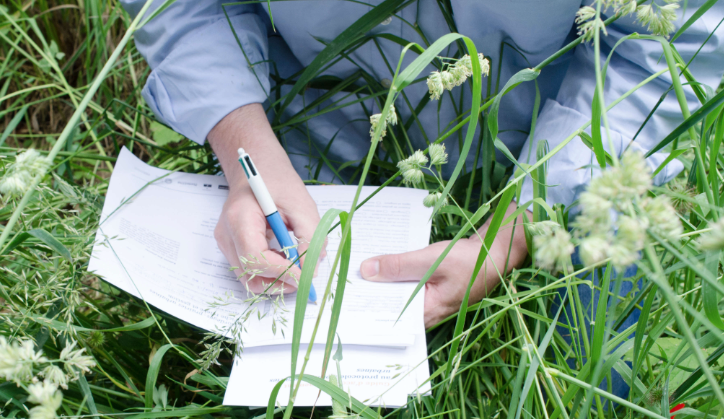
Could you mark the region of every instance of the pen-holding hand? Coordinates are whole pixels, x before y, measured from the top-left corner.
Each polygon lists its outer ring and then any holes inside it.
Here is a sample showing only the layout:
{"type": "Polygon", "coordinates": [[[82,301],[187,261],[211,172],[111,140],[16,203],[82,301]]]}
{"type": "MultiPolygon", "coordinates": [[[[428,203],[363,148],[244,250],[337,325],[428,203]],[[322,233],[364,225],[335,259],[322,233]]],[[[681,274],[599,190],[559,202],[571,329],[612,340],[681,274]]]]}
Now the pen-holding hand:
{"type": "MultiPolygon", "coordinates": [[[[261,105],[253,104],[235,110],[219,122],[209,134],[208,138],[220,162],[229,183],[230,192],[214,231],[218,246],[231,265],[239,267],[236,275],[242,275],[241,280],[246,280],[250,291],[257,293],[263,292],[278,276],[282,282],[277,282],[268,292],[272,293],[296,291],[301,270],[286,259],[284,253],[269,249],[268,240],[274,236],[238,162],[237,148],[242,147],[253,156],[255,165],[262,177],[285,223],[298,239],[298,250],[300,254],[304,253],[320,220],[316,204],[307,191],[300,177],[293,168],[287,155],[272,132],[261,105]],[[242,267],[242,257],[247,261],[242,267]]],[[[305,256],[300,261],[304,267],[305,256]]]]}
{"type": "MultiPolygon", "coordinates": [[[[432,327],[452,314],[458,312],[474,269],[476,261],[482,245],[478,235],[474,235],[469,238],[459,240],[452,248],[425,285],[425,328],[432,327]]],[[[399,254],[387,255],[370,258],[363,262],[360,269],[363,278],[371,281],[388,282],[419,281],[448,245],[450,241],[443,241],[428,246],[421,250],[399,254]]],[[[481,300],[501,281],[498,272],[504,271],[513,232],[513,222],[500,229],[491,247],[489,254],[472,287],[469,302],[471,304],[481,300]]],[[[508,262],[508,272],[522,264],[527,254],[524,232],[521,215],[517,220],[508,262]]],[[[485,223],[478,231],[480,237],[484,238],[489,223],[485,223]]],[[[506,212],[508,216],[516,210],[516,204],[512,203],[506,212]]]]}

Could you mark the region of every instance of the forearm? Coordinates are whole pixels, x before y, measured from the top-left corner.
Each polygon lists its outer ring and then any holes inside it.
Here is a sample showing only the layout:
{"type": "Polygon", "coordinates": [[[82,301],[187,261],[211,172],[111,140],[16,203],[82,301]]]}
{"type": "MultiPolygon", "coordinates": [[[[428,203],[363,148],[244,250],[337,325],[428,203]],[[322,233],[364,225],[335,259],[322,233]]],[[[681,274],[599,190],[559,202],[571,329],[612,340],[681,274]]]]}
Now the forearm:
{"type": "Polygon", "coordinates": [[[241,107],[231,112],[218,123],[208,135],[208,139],[221,165],[224,172],[232,187],[246,184],[246,178],[238,161],[238,148],[243,148],[253,157],[254,161],[262,176],[270,177],[279,174],[286,175],[288,171],[293,171],[290,160],[274,134],[267,119],[261,104],[256,103],[241,107]]]}
{"type": "MultiPolygon", "coordinates": [[[[489,251],[489,256],[486,260],[478,276],[474,289],[475,294],[482,298],[500,282],[500,276],[504,275],[521,266],[527,257],[527,248],[523,223],[526,216],[529,221],[532,216],[528,210],[506,225],[501,226],[489,251]]],[[[511,203],[506,211],[505,220],[517,210],[517,203],[511,203]]],[[[479,234],[482,238],[488,230],[490,219],[479,230],[479,234]]],[[[468,240],[480,240],[477,235],[468,240]]]]}

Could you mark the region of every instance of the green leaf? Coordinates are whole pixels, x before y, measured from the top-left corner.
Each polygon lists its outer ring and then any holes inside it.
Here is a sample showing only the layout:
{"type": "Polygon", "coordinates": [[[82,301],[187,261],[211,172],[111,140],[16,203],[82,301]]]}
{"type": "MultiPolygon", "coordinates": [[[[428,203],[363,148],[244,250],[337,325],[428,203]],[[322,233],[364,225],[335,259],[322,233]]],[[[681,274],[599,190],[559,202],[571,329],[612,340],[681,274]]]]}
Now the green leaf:
{"type": "MultiPolygon", "coordinates": [[[[324,360],[322,367],[321,377],[325,377],[336,331],[341,311],[344,293],[348,276],[351,253],[352,232],[350,227],[349,233],[339,247],[341,249],[340,266],[334,298],[325,349],[324,360]]],[[[345,226],[349,214],[346,212],[341,212],[339,216],[341,224],[345,226]]],[[[339,344],[334,359],[337,360],[338,353],[341,361],[341,344],[339,344]]]]}
{"type": "Polygon", "coordinates": [[[488,124],[492,138],[496,138],[498,134],[498,114],[501,100],[506,93],[516,87],[518,84],[536,79],[540,73],[540,70],[532,69],[529,68],[521,70],[510,78],[501,91],[496,96],[489,112],[488,120],[488,124]]]}
{"type": "MultiPolygon", "coordinates": [[[[705,314],[712,324],[721,330],[724,330],[724,323],[719,313],[719,304],[721,300],[716,290],[710,282],[706,281],[702,281],[702,292],[701,292],[705,314]]],[[[718,276],[719,268],[719,262],[721,251],[707,252],[704,264],[706,268],[715,279],[718,276]]],[[[721,279],[718,283],[724,284],[721,279]]]]}
{"type": "Polygon", "coordinates": [[[173,344],[166,344],[159,349],[154,355],[148,369],[145,388],[145,407],[149,409],[153,408],[153,396],[155,391],[158,375],[161,365],[161,363],[166,352],[174,346],[173,344]]]}
{"type": "Polygon", "coordinates": [[[715,111],[720,104],[724,103],[724,90],[723,90],[693,113],[668,135],[655,146],[647,152],[645,157],[648,157],[652,155],[656,152],[662,149],[672,142],[704,118],[711,112],[715,111]]]}
{"type": "Polygon", "coordinates": [[[158,122],[152,121],[150,127],[151,132],[152,131],[152,135],[155,142],[160,146],[164,146],[171,143],[177,143],[184,139],[183,135],[177,133],[168,127],[158,122]]]}
{"type": "Polygon", "coordinates": [[[671,38],[670,43],[672,43],[688,29],[691,25],[697,21],[713,6],[719,1],[717,0],[709,0],[700,6],[698,6],[696,10],[687,20],[677,31],[671,38]]]}
{"type": "MultiPolygon", "coordinates": [[[[459,154],[457,163],[444,188],[441,196],[435,205],[432,214],[436,213],[443,204],[465,164],[476,130],[478,121],[478,117],[473,117],[469,120],[464,142],[459,154]]],[[[470,109],[470,115],[477,116],[480,110],[482,90],[482,75],[479,60],[471,59],[473,73],[472,80],[473,84],[472,95],[472,101],[470,109]]],[[[463,38],[470,56],[474,58],[478,56],[477,50],[473,42],[468,38],[463,38]]],[[[490,137],[495,139],[497,132],[490,137]]]]}
{"type": "Polygon", "coordinates": [[[18,111],[10,121],[3,132],[2,136],[0,136],[0,146],[2,146],[10,134],[14,131],[17,126],[22,120],[25,115],[29,105],[25,105],[18,111]]]}
{"type": "Polygon", "coordinates": [[[97,408],[94,401],[93,395],[91,391],[88,383],[83,373],[79,373],[78,376],[79,376],[78,380],[80,389],[84,396],[89,410],[95,417],[99,417],[97,408]]]}
{"type": "Polygon", "coordinates": [[[493,243],[510,204],[515,193],[515,189],[510,186],[505,192],[500,200],[487,230],[477,258],[475,266],[470,279],[458,313],[453,339],[450,348],[449,357],[447,367],[447,374],[451,374],[453,370],[455,359],[458,355],[458,350],[461,340],[460,338],[464,328],[470,292],[480,270],[488,255],[489,250],[493,243]]]}
{"type": "Polygon", "coordinates": [[[0,253],[0,255],[6,255],[29,238],[34,237],[43,243],[63,257],[72,263],[73,259],[68,249],[53,236],[45,230],[39,228],[24,232],[19,232],[7,245],[0,253]]]}
{"type": "Polygon", "coordinates": [[[591,141],[596,158],[599,165],[603,170],[606,166],[606,154],[602,144],[601,121],[602,112],[601,111],[600,100],[598,96],[598,89],[596,89],[592,102],[591,137],[591,141]]]}
{"type": "Polygon", "coordinates": [[[98,330],[72,325],[68,326],[65,322],[61,322],[57,320],[50,320],[46,317],[33,315],[32,313],[26,312],[25,316],[41,324],[46,325],[56,330],[63,331],[72,331],[73,333],[82,332],[102,332],[106,333],[113,332],[118,332],[140,330],[147,328],[155,324],[155,318],[150,317],[140,322],[131,324],[124,326],[115,328],[98,330]]]}
{"type": "MultiPolygon", "coordinates": [[[[291,368],[290,405],[293,397],[294,385],[302,331],[308,299],[315,268],[315,263],[308,263],[303,266],[297,289],[293,326],[293,332],[291,350],[291,368]]],[[[342,210],[334,209],[329,209],[324,215],[320,221],[314,233],[307,250],[305,260],[312,261],[318,260],[332,222],[338,217],[342,210]]],[[[310,345],[314,344],[310,341],[310,345]]]]}

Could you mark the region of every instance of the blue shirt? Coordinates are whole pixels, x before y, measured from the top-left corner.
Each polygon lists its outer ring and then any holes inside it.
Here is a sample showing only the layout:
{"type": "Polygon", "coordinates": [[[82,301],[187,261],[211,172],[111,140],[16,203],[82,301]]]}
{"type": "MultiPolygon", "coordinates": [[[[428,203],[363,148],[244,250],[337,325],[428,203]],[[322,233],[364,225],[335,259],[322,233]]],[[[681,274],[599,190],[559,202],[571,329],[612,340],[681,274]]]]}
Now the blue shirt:
{"type": "MultiPolygon", "coordinates": [[[[288,78],[309,64],[328,43],[382,0],[369,0],[369,5],[348,1],[283,1],[270,3],[276,33],[272,29],[266,4],[226,6],[227,20],[220,0],[178,0],[135,34],[136,46],[152,68],[142,95],[159,120],[198,143],[203,143],[212,127],[233,109],[252,103],[268,103],[273,79],[288,78]]],[[[469,37],[491,62],[491,90],[484,85],[485,96],[495,95],[495,80],[500,76],[500,88],[518,70],[533,67],[576,38],[575,14],[582,5],[580,0],[450,0],[453,29],[469,37]]],[[[532,82],[521,84],[502,99],[499,115],[500,138],[520,161],[534,163],[538,141],[546,140],[552,149],[590,119],[594,79],[594,50],[591,44],[582,44],[542,70],[538,80],[542,105],[533,139],[529,137],[536,85],[532,82]]],[[[380,112],[372,99],[310,118],[306,123],[281,128],[279,136],[300,176],[311,179],[331,138],[335,140],[325,155],[337,169],[344,162],[362,160],[370,146],[368,114],[380,112]]],[[[419,0],[404,8],[369,32],[367,42],[324,71],[324,75],[344,78],[364,70],[380,88],[390,81],[404,46],[380,35],[388,34],[426,46],[451,30],[436,0],[419,0]]],[[[649,40],[628,40],[615,50],[605,81],[605,101],[610,102],[666,65],[660,44],[649,40]]],[[[577,137],[549,161],[548,170],[548,202],[570,205],[589,182],[595,157],[577,137]]],[[[397,138],[403,157],[435,140],[464,109],[469,109],[470,89],[463,85],[439,100],[427,103],[407,132],[410,139],[397,138]]],[[[630,143],[643,121],[672,83],[668,72],[640,89],[608,113],[615,153],[620,154],[630,143]]],[[[724,72],[724,24],[715,31],[689,68],[699,82],[716,89],[724,72]]],[[[644,152],[655,145],[683,120],[674,93],[669,94],[631,146],[644,152]]],[[[716,3],[674,43],[684,60],[689,61],[724,16],[724,3],[716,3]]],[[[602,38],[602,63],[617,40],[633,32],[648,33],[631,15],[621,18],[607,28],[609,35],[602,38]]],[[[412,110],[428,92],[424,81],[407,87],[395,103],[403,122],[411,118],[412,110]]],[[[326,91],[309,89],[295,98],[280,120],[289,120],[326,91]]],[[[654,182],[661,185],[679,173],[683,165],[675,160],[657,175],[654,182]]],[[[453,163],[447,165],[444,175],[451,172],[462,141],[456,133],[445,142],[453,163]]],[[[344,103],[359,98],[341,91],[306,114],[311,115],[338,101],[344,103]]],[[[676,23],[678,29],[705,0],[689,0],[676,23]]],[[[134,16],[146,0],[121,0],[125,8],[134,16]]],[[[663,162],[665,154],[654,154],[648,161],[653,170],[663,162]]],[[[529,178],[523,188],[521,203],[533,197],[529,178]]],[[[325,164],[319,180],[330,181],[336,176],[325,164]]],[[[685,87],[692,112],[699,104],[689,87],[685,87]]],[[[453,57],[458,49],[454,43],[441,56],[453,57]]],[[[417,56],[408,51],[402,68],[417,56]]],[[[511,163],[498,153],[498,162],[511,163]]],[[[164,2],[157,0],[148,13],[164,2]]],[[[470,169],[475,152],[469,153],[470,169]]],[[[282,86],[282,95],[292,87],[282,86]]],[[[361,77],[356,85],[368,83],[361,77]]]]}

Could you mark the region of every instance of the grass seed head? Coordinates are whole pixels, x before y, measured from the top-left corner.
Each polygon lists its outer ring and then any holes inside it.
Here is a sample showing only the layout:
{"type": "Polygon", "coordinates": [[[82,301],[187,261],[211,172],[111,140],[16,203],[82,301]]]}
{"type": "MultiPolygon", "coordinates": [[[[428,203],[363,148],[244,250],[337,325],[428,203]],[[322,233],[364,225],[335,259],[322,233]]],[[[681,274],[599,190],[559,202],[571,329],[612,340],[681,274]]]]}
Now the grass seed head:
{"type": "Polygon", "coordinates": [[[719,250],[724,248],[724,217],[718,221],[710,225],[711,231],[702,235],[698,242],[701,249],[706,251],[719,250]]]}

